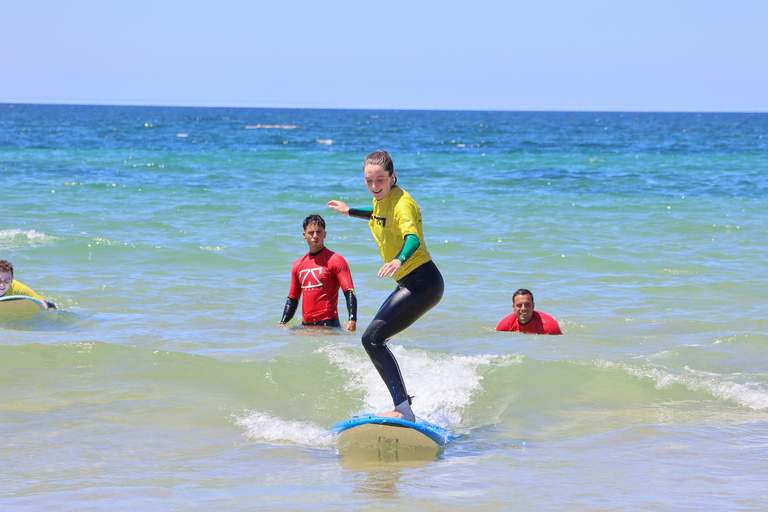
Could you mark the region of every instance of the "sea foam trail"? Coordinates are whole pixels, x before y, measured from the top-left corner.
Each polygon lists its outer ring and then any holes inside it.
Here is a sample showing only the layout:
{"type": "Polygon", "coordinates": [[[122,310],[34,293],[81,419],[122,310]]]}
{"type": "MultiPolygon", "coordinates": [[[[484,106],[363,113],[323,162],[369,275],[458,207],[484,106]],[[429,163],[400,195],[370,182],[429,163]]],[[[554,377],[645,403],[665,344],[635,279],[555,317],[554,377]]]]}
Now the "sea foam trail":
{"type": "Polygon", "coordinates": [[[243,437],[249,440],[273,443],[286,443],[318,448],[326,448],[332,445],[332,436],[330,431],[319,426],[310,421],[284,420],[259,411],[246,411],[243,416],[233,415],[236,424],[245,429],[243,437]]]}

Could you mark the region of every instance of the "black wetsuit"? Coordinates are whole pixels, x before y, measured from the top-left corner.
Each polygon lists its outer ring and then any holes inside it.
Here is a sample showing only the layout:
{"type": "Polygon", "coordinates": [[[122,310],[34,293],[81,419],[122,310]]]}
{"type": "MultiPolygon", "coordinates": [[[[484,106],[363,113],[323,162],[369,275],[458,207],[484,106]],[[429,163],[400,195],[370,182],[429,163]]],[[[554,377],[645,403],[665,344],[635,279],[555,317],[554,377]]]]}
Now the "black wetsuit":
{"type": "Polygon", "coordinates": [[[389,388],[395,406],[409,399],[397,362],[386,344],[390,338],[406,329],[433,307],[438,304],[442,297],[444,289],[443,279],[436,265],[431,260],[418,267],[399,281],[397,287],[382,305],[362,337],[362,343],[378,372],[389,388]]]}

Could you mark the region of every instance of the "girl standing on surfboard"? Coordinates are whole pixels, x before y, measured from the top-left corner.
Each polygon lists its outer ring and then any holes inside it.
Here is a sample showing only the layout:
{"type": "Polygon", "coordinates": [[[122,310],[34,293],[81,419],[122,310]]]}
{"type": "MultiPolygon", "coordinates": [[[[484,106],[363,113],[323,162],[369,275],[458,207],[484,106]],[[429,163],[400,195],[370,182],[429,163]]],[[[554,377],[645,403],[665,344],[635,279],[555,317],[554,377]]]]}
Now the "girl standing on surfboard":
{"type": "Polygon", "coordinates": [[[394,410],[380,415],[415,421],[415,416],[411,408],[411,398],[407,393],[398,364],[387,345],[388,340],[411,325],[440,301],[444,290],[443,278],[428,252],[424,241],[420,208],[407,192],[398,186],[393,162],[389,154],[383,150],[369,154],[364,162],[363,168],[366,185],[373,197],[373,209],[350,209],[344,202],[333,200],[327,203],[329,207],[344,215],[368,220],[369,226],[379,248],[384,264],[378,271],[378,277],[392,276],[397,282],[397,287],[384,302],[362,337],[362,343],[377,370],[388,387],[395,406],[394,410]]]}

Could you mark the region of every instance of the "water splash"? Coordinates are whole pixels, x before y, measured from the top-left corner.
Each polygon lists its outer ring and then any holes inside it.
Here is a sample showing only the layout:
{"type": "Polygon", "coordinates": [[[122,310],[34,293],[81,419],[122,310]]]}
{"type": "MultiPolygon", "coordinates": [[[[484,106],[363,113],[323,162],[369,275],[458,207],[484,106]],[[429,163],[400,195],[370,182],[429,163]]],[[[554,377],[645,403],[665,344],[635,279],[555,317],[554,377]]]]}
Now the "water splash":
{"type": "Polygon", "coordinates": [[[280,444],[287,443],[318,448],[326,448],[332,446],[332,435],[329,431],[309,421],[284,420],[259,411],[247,411],[244,416],[233,415],[238,426],[245,428],[243,437],[252,441],[261,441],[280,444]]]}
{"type": "MultiPolygon", "coordinates": [[[[389,343],[392,353],[396,357],[410,394],[415,396],[413,407],[417,415],[444,428],[455,428],[462,423],[462,410],[471,403],[473,396],[481,390],[483,377],[480,370],[491,365],[502,366],[521,363],[521,356],[487,355],[471,355],[432,353],[417,349],[406,350],[403,346],[389,343]]],[[[348,347],[336,345],[321,348],[317,351],[327,354],[328,359],[350,375],[345,391],[354,394],[362,394],[365,405],[361,413],[377,412],[392,409],[391,398],[378,373],[365,353],[361,350],[350,351],[348,347]]]]}

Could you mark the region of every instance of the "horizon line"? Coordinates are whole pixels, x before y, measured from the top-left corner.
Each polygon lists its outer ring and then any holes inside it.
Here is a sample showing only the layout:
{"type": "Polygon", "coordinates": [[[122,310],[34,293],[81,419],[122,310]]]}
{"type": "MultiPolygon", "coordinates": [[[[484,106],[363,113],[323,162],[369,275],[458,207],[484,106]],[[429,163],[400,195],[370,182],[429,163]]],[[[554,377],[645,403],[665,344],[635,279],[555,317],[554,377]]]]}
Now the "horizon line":
{"type": "Polygon", "coordinates": [[[274,109],[297,110],[341,110],[406,111],[461,112],[500,112],[553,113],[619,113],[646,114],[665,113],[694,114],[768,114],[768,107],[764,110],[679,110],[675,109],[665,110],[615,109],[597,109],[541,108],[519,109],[485,108],[402,107],[355,107],[327,106],[243,105],[182,103],[178,104],[154,103],[102,102],[56,101],[10,101],[0,98],[0,105],[33,105],[98,107],[96,106],[115,107],[148,107],[171,108],[221,108],[244,109],[274,109]]]}

